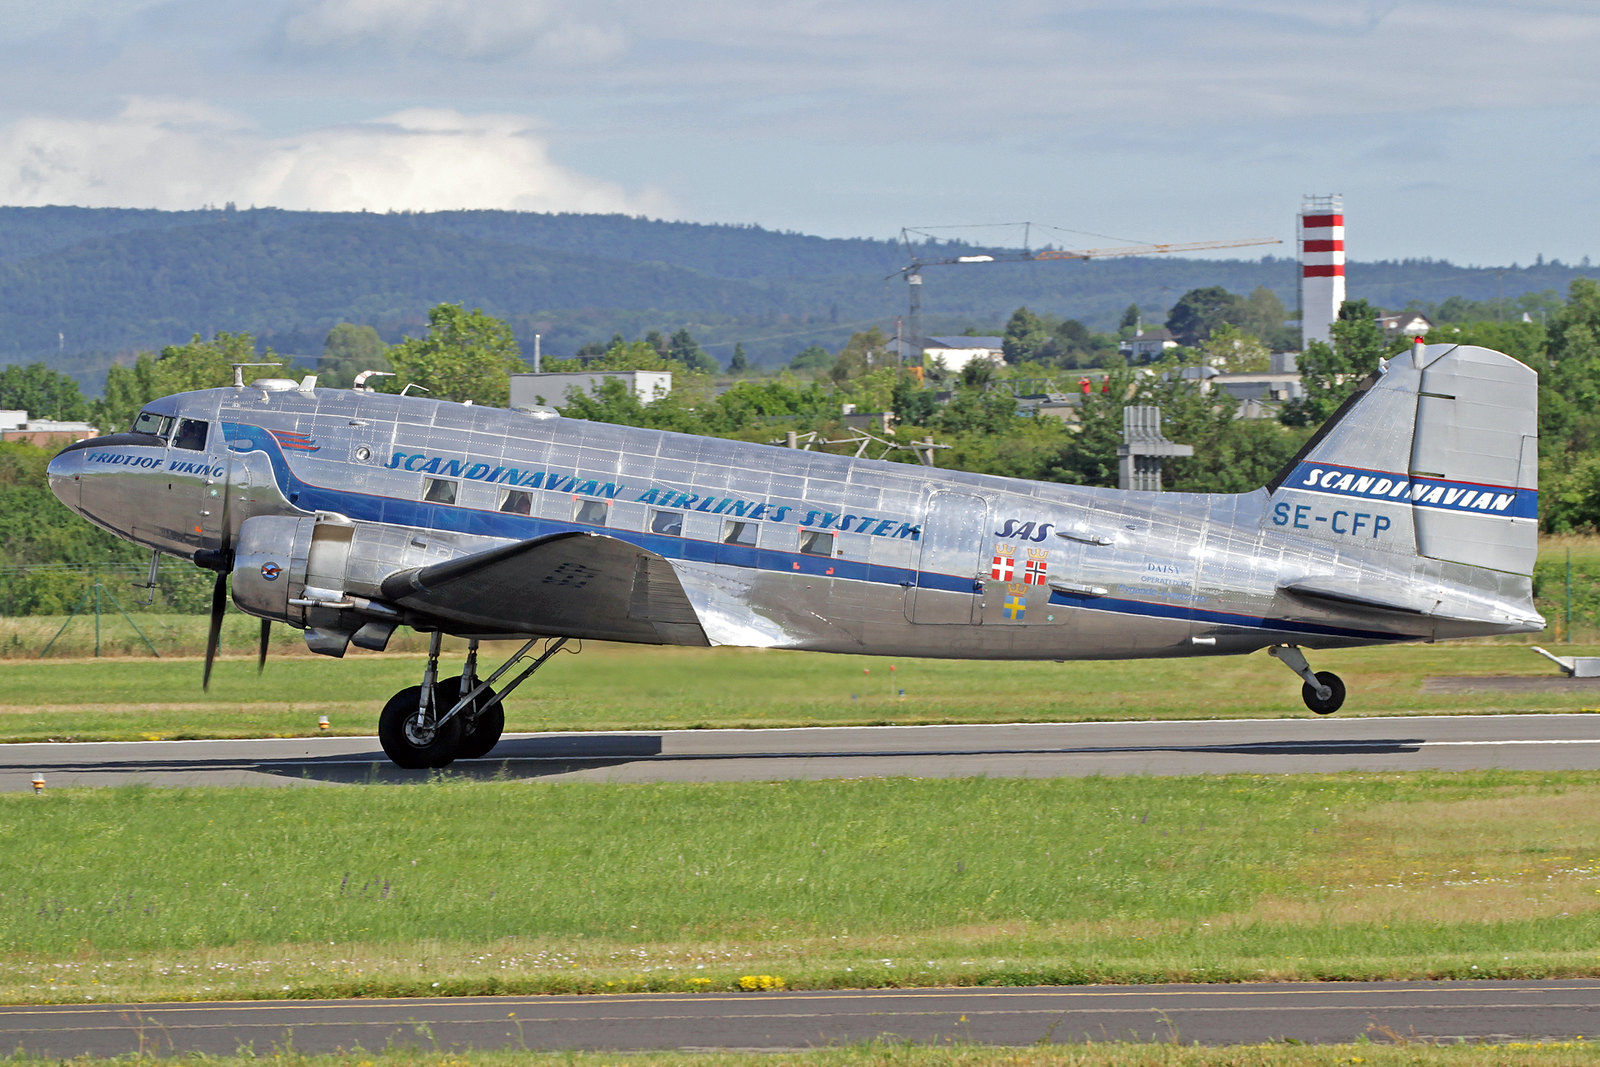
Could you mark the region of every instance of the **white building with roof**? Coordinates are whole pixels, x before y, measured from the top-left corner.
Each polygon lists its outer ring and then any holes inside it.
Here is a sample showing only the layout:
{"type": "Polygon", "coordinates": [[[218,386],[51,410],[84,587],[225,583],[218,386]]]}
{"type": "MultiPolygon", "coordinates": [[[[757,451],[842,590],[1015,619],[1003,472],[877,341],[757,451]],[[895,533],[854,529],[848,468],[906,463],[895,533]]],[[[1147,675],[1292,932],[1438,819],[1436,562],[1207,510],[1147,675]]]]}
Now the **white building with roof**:
{"type": "Polygon", "coordinates": [[[923,343],[922,353],[924,366],[930,366],[937,360],[948,372],[959,372],[973,362],[987,361],[997,366],[1004,365],[1003,338],[998,336],[948,336],[926,338],[923,343]]]}
{"type": "Polygon", "coordinates": [[[21,441],[44,447],[65,445],[97,436],[99,429],[85,422],[62,421],[47,419],[29,419],[27,410],[0,410],[0,441],[21,441]]]}

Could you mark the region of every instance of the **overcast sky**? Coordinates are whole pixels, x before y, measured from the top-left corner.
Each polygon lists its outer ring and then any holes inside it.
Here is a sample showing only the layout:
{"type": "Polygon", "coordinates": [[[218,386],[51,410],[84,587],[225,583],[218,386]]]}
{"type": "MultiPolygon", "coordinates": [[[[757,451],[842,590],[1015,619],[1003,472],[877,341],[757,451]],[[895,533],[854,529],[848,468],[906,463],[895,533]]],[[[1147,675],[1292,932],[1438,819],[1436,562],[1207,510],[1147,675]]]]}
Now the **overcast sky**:
{"type": "Polygon", "coordinates": [[[7,0],[0,10],[0,203],[188,208],[221,203],[334,210],[490,207],[550,211],[617,211],[693,221],[746,223],[831,236],[892,236],[902,228],[1030,220],[1077,232],[1043,234],[1066,246],[1276,236],[1290,255],[1301,194],[1343,193],[1351,258],[1437,257],[1475,265],[1600,256],[1600,0],[1353,2],[1346,0],[963,0],[671,0],[7,0]]]}

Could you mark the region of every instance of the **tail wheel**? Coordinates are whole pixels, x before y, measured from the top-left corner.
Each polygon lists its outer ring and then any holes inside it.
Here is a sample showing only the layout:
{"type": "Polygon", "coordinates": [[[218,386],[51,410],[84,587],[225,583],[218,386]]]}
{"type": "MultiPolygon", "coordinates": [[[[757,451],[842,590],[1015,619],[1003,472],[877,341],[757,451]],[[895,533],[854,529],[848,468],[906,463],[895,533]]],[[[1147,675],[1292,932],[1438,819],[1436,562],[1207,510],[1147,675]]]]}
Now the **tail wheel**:
{"type": "MultiPolygon", "coordinates": [[[[503,734],[505,719],[503,705],[497,701],[488,707],[483,706],[495,696],[493,689],[485,689],[474,702],[473,706],[464,709],[456,716],[456,720],[464,720],[461,737],[457,746],[456,759],[476,759],[487,755],[497,744],[503,734]]],[[[447,711],[461,698],[461,677],[441,680],[435,687],[440,708],[447,711]]]]}
{"type": "Polygon", "coordinates": [[[1336,674],[1324,671],[1316,673],[1315,677],[1320,684],[1330,691],[1325,699],[1319,698],[1317,688],[1308,683],[1302,685],[1302,698],[1308,709],[1320,715],[1326,715],[1337,711],[1343,704],[1346,694],[1346,688],[1341,678],[1336,674]]]}
{"type": "Polygon", "coordinates": [[[388,757],[399,767],[412,769],[445,767],[459,755],[463,721],[460,716],[453,717],[441,725],[434,725],[432,720],[442,711],[448,711],[457,697],[447,698],[442,683],[435,687],[434,709],[427,722],[417,722],[417,713],[421,697],[421,686],[414,686],[401,690],[390,699],[380,714],[378,732],[381,745],[388,757]]]}

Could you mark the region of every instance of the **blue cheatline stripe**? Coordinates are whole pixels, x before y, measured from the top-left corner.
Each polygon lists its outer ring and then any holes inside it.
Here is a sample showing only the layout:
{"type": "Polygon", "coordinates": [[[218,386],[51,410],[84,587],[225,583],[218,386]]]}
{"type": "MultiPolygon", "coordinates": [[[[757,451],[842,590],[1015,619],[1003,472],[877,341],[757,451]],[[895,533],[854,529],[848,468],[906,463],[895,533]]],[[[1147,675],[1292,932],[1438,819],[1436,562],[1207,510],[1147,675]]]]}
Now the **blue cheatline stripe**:
{"type": "MultiPolygon", "coordinates": [[[[281,493],[303,511],[333,511],[356,520],[524,541],[556,533],[591,529],[581,524],[319,487],[298,477],[289,466],[276,439],[261,427],[224,423],[224,431],[230,441],[247,443],[235,451],[259,451],[266,455],[281,493]]],[[[595,527],[594,529],[667,558],[784,573],[838,578],[875,584],[962,593],[974,592],[974,578],[768,549],[716,543],[655,534],[595,527]]],[[[1279,620],[1118,598],[1077,598],[1052,590],[1049,604],[1122,614],[1212,623],[1245,628],[1375,640],[1395,640],[1409,636],[1279,620]]]]}
{"type": "Polygon", "coordinates": [[[1380,502],[1408,503],[1415,507],[1459,513],[1532,519],[1537,517],[1538,495],[1536,490],[1425,477],[1325,463],[1301,462],[1279,490],[1292,490],[1380,502]]]}

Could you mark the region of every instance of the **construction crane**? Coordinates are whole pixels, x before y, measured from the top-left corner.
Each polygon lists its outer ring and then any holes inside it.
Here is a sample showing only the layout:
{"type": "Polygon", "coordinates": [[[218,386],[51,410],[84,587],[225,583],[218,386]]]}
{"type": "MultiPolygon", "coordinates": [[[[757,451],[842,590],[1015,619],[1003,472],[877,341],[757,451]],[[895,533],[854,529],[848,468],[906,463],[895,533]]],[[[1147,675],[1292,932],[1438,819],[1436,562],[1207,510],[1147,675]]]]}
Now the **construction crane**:
{"type": "Polygon", "coordinates": [[[1025,247],[1020,251],[966,254],[946,258],[924,259],[917,256],[911,241],[911,234],[930,236],[919,231],[903,228],[900,237],[912,262],[889,277],[905,276],[909,290],[909,340],[913,347],[921,346],[921,271],[928,266],[1106,258],[1122,256],[1145,255],[1281,244],[1281,240],[1273,238],[1256,238],[1210,241],[1124,245],[1093,249],[1032,251],[1025,247]]]}

